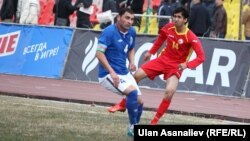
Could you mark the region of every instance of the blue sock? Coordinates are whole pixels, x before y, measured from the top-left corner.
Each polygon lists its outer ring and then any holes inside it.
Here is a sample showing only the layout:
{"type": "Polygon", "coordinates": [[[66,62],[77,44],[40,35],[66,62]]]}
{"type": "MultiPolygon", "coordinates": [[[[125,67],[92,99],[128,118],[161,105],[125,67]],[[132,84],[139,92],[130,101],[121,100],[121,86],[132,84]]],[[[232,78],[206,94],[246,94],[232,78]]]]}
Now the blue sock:
{"type": "Polygon", "coordinates": [[[137,123],[141,122],[140,121],[143,110],[143,104],[138,104],[138,112],[137,119],[137,123]]]}
{"type": "Polygon", "coordinates": [[[129,121],[131,125],[135,125],[137,122],[138,109],[137,94],[138,93],[137,90],[133,90],[135,91],[132,91],[128,94],[126,103],[126,107],[128,111],[129,121]]]}

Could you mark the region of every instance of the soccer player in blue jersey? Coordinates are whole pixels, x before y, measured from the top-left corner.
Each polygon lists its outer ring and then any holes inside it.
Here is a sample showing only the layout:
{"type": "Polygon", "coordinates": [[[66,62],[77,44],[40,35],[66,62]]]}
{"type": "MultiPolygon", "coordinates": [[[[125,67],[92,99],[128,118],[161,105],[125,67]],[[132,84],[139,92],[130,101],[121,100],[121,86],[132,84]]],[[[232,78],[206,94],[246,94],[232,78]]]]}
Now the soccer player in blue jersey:
{"type": "Polygon", "coordinates": [[[99,73],[98,75],[100,84],[105,87],[105,88],[123,96],[124,94],[126,97],[126,103],[124,103],[128,112],[129,122],[128,132],[128,136],[134,136],[134,125],[138,124],[143,110],[143,106],[141,98],[141,93],[136,82],[134,78],[129,71],[135,71],[136,67],[134,63],[134,58],[135,50],[134,52],[136,32],[132,25],[134,21],[134,15],[131,9],[126,8],[119,11],[119,15],[117,17],[117,22],[105,28],[101,34],[98,40],[98,45],[96,53],[96,57],[98,58],[99,62],[99,73]],[[127,68],[126,62],[128,58],[129,65],[127,68]]]}

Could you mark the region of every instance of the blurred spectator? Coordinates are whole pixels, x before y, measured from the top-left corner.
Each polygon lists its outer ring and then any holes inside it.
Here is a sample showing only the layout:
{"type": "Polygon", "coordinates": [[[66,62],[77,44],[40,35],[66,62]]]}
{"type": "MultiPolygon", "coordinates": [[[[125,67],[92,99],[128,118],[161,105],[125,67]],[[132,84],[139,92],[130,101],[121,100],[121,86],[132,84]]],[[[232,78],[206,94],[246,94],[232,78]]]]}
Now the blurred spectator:
{"type": "Polygon", "coordinates": [[[118,13],[120,12],[118,11],[124,8],[127,7],[127,0],[116,0],[116,8],[118,13]]]}
{"type": "MultiPolygon", "coordinates": [[[[90,21],[90,15],[91,14],[80,11],[80,9],[78,9],[77,12],[77,20],[76,27],[81,28],[92,28],[92,25],[90,21]]],[[[91,4],[92,6],[93,0],[77,0],[76,5],[80,4],[81,3],[83,4],[83,8],[86,8],[84,9],[90,8],[91,4]]]]}
{"type": "Polygon", "coordinates": [[[245,32],[244,30],[245,38],[246,40],[250,40],[250,0],[248,0],[247,6],[245,10],[243,11],[242,24],[244,24],[245,27],[244,28],[245,32]]]}
{"type": "Polygon", "coordinates": [[[188,24],[189,29],[190,29],[197,35],[195,36],[202,37],[208,37],[209,35],[209,28],[211,25],[210,17],[207,9],[202,5],[201,0],[192,0],[192,7],[190,11],[189,23],[188,24]]]}
{"type": "Polygon", "coordinates": [[[0,0],[0,12],[2,7],[3,1],[4,0],[0,0]]]}
{"type": "Polygon", "coordinates": [[[213,19],[213,15],[215,7],[215,0],[203,0],[202,3],[208,11],[209,12],[210,20],[211,21],[213,21],[212,17],[213,19]]]}
{"type": "MultiPolygon", "coordinates": [[[[127,7],[132,9],[135,14],[141,14],[142,16],[143,12],[143,8],[144,0],[127,0],[127,7]]],[[[140,30],[141,19],[141,16],[135,16],[135,17],[134,21],[133,26],[137,26],[140,30]]]]}
{"type": "Polygon", "coordinates": [[[72,1],[70,0],[56,0],[56,2],[53,8],[53,12],[55,13],[55,25],[62,26],[69,26],[70,24],[69,16],[76,10],[81,6],[80,4],[76,6],[77,5],[72,5],[72,1]]]}
{"type": "Polygon", "coordinates": [[[248,4],[248,0],[243,0],[242,5],[247,5],[248,4]]]}
{"type": "Polygon", "coordinates": [[[3,0],[3,1],[0,13],[0,17],[2,22],[14,22],[16,21],[16,17],[17,5],[18,0],[3,0]]]}
{"type": "MultiPolygon", "coordinates": [[[[176,0],[163,0],[159,8],[158,9],[158,15],[161,16],[172,16],[174,9],[176,9],[178,6],[178,2],[177,4],[176,0]]],[[[159,32],[161,28],[166,24],[170,22],[170,19],[164,18],[159,18],[158,22],[158,26],[159,32]]]]}
{"type": "Polygon", "coordinates": [[[217,38],[225,38],[226,33],[227,29],[227,14],[225,9],[223,5],[223,1],[225,0],[215,0],[215,6],[216,4],[215,10],[213,16],[212,26],[211,30],[212,30],[210,33],[210,37],[217,38]]]}
{"type": "Polygon", "coordinates": [[[191,5],[191,1],[193,0],[180,0],[181,6],[185,7],[188,11],[190,11],[191,5]]]}
{"type": "MultiPolygon", "coordinates": [[[[114,12],[117,12],[116,5],[114,0],[103,0],[102,12],[104,12],[110,10],[111,10],[112,14],[114,12]]],[[[110,21],[111,22],[102,23],[100,24],[100,28],[103,29],[110,25],[112,22],[110,21]]]]}
{"type": "Polygon", "coordinates": [[[18,20],[16,21],[22,24],[36,24],[38,23],[38,19],[40,12],[40,5],[39,0],[18,0],[18,4],[16,16],[17,16],[16,20],[18,20]]]}

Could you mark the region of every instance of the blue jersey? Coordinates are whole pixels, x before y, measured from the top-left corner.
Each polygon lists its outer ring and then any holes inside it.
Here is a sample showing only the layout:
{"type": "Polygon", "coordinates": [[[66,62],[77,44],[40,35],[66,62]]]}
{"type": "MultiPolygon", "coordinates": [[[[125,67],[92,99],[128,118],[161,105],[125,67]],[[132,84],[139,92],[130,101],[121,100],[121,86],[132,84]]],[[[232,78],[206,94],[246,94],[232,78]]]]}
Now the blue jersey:
{"type": "MultiPolygon", "coordinates": [[[[101,34],[98,40],[98,46],[97,50],[104,52],[105,55],[109,63],[116,73],[122,75],[126,74],[129,72],[127,67],[126,65],[126,61],[128,57],[128,52],[135,47],[135,39],[136,33],[134,28],[132,27],[129,29],[127,33],[122,33],[120,32],[115,24],[113,24],[104,29],[104,30],[101,34]]],[[[101,63],[99,63],[99,77],[103,77],[110,73],[103,67],[101,63]]]]}

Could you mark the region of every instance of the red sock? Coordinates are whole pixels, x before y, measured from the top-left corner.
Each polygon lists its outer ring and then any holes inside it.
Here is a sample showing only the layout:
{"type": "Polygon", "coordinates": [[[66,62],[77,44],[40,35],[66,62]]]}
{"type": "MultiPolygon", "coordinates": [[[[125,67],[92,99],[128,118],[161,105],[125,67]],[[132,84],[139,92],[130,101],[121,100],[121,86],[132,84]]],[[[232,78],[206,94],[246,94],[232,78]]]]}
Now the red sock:
{"type": "Polygon", "coordinates": [[[123,107],[126,107],[126,99],[124,98],[120,101],[119,105],[123,107]]]}
{"type": "Polygon", "coordinates": [[[153,122],[156,124],[158,121],[168,109],[169,106],[171,101],[169,100],[163,99],[161,103],[158,108],[157,113],[156,112],[155,116],[152,121],[153,122]]]}

